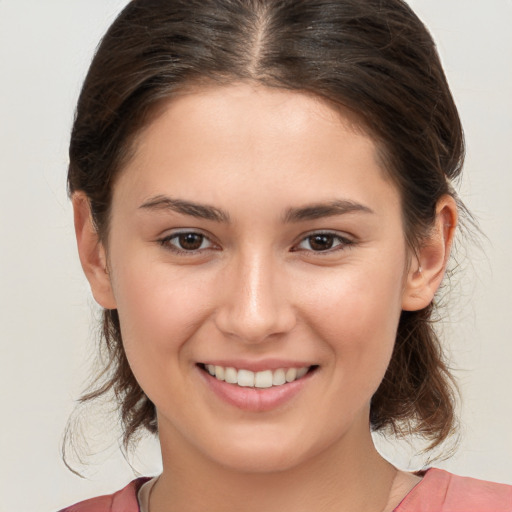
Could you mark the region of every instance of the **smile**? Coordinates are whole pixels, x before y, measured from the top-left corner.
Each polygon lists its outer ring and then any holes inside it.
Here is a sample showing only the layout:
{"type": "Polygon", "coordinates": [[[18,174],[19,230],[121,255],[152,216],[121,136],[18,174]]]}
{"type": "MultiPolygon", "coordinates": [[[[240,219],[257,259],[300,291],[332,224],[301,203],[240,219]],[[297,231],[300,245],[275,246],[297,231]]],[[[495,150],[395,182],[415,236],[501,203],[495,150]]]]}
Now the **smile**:
{"type": "Polygon", "coordinates": [[[237,369],[233,367],[228,367],[206,364],[201,367],[217,380],[242,387],[253,388],[262,388],[260,389],[275,387],[290,383],[302,378],[311,370],[316,366],[311,366],[283,368],[255,372],[245,369],[237,369]]]}

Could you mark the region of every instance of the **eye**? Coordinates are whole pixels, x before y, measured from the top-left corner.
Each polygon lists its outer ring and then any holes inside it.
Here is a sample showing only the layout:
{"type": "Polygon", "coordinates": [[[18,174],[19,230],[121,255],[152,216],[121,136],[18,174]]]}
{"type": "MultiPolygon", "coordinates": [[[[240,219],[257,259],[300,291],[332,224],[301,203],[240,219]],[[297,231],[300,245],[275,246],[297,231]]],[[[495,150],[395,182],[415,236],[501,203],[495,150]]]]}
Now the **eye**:
{"type": "Polygon", "coordinates": [[[163,246],[177,253],[194,253],[206,249],[212,248],[214,244],[204,235],[201,233],[189,231],[191,232],[181,232],[172,234],[159,240],[159,243],[163,246]]]}
{"type": "Polygon", "coordinates": [[[351,240],[334,233],[314,233],[302,239],[294,250],[303,250],[317,252],[328,252],[341,249],[353,244],[351,240]]]}

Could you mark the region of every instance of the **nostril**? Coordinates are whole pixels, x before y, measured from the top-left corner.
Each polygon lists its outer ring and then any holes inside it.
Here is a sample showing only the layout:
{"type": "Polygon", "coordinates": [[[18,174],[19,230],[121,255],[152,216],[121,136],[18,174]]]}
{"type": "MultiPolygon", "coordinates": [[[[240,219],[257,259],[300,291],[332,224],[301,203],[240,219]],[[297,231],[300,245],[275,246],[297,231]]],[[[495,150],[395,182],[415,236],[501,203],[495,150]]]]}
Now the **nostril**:
{"type": "Polygon", "coordinates": [[[243,308],[220,311],[216,318],[216,325],[221,332],[230,337],[237,338],[242,342],[251,343],[258,343],[276,340],[278,337],[288,333],[295,327],[296,321],[293,311],[287,311],[286,305],[281,308],[276,307],[263,310],[263,308],[248,309],[242,310],[243,308]]]}

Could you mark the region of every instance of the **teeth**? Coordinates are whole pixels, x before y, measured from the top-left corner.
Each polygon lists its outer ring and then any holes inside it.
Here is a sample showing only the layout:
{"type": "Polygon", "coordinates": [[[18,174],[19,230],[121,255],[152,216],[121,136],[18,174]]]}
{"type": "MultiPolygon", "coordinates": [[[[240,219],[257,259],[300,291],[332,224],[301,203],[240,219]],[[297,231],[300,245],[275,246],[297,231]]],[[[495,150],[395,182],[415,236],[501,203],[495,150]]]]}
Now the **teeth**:
{"type": "Polygon", "coordinates": [[[272,380],[272,384],[276,386],[284,384],[286,381],[286,373],[284,369],[279,369],[273,372],[272,380]]]}
{"type": "Polygon", "coordinates": [[[229,367],[225,369],[225,381],[232,384],[236,384],[238,380],[238,373],[236,369],[232,367],[229,367]]]}
{"type": "Polygon", "coordinates": [[[297,369],[297,373],[296,378],[298,379],[302,377],[307,373],[308,369],[307,367],[305,367],[297,369]]]}
{"type": "Polygon", "coordinates": [[[225,380],[225,371],[223,367],[219,366],[215,366],[215,375],[218,380],[225,380]]]}
{"type": "Polygon", "coordinates": [[[251,371],[242,369],[238,371],[238,385],[244,387],[254,387],[255,375],[255,373],[251,371]]]}
{"type": "Polygon", "coordinates": [[[254,386],[258,388],[267,388],[272,387],[273,380],[272,375],[272,371],[270,370],[266,370],[268,371],[263,371],[255,373],[254,386]]]}
{"type": "Polygon", "coordinates": [[[232,367],[226,367],[211,365],[205,365],[206,371],[219,380],[232,384],[236,384],[243,387],[269,388],[273,386],[278,386],[292,382],[303,377],[308,371],[310,367],[292,368],[282,368],[274,370],[266,370],[258,372],[253,372],[249,370],[243,369],[238,370],[232,367]]]}
{"type": "Polygon", "coordinates": [[[290,368],[286,370],[286,381],[289,382],[293,382],[297,377],[297,369],[295,368],[290,368]]]}

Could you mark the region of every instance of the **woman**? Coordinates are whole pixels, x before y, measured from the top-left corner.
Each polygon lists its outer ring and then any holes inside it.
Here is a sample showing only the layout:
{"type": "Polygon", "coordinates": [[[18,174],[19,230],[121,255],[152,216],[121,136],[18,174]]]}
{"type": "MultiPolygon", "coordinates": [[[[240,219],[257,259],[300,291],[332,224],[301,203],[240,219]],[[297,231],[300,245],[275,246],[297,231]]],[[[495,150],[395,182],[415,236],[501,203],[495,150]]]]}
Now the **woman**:
{"type": "Polygon", "coordinates": [[[95,298],[104,309],[104,333],[111,359],[106,381],[86,398],[114,391],[119,402],[127,445],[141,429],[159,434],[164,472],[153,480],[138,479],[114,496],[94,499],[67,509],[73,511],[261,510],[384,511],[431,510],[512,510],[512,487],[459,478],[434,469],[416,475],[399,471],[377,453],[370,430],[422,436],[433,449],[449,438],[454,431],[453,388],[435,333],[430,326],[434,295],[442,281],[461,207],[449,182],[461,172],[464,148],[459,119],[430,35],[411,10],[399,0],[288,1],[252,0],[179,1],[133,0],[104,37],[84,83],[71,140],[69,178],[81,262],[95,298]]]}

